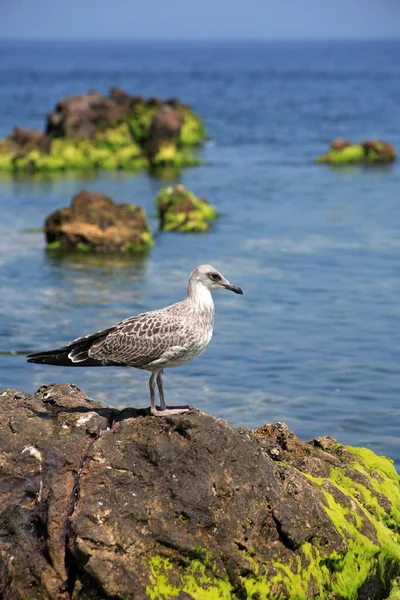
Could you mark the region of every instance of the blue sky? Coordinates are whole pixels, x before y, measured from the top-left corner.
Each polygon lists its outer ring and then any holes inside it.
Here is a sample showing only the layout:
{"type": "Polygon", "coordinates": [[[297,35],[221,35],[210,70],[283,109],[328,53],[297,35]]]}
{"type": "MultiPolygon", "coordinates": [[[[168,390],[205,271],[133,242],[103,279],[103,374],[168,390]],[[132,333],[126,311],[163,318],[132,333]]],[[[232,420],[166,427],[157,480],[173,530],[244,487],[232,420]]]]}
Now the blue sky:
{"type": "Polygon", "coordinates": [[[0,38],[25,38],[44,39],[48,38],[111,39],[120,38],[141,39],[294,39],[400,37],[400,0],[336,0],[328,2],[320,0],[92,0],[1,0],[0,38]]]}

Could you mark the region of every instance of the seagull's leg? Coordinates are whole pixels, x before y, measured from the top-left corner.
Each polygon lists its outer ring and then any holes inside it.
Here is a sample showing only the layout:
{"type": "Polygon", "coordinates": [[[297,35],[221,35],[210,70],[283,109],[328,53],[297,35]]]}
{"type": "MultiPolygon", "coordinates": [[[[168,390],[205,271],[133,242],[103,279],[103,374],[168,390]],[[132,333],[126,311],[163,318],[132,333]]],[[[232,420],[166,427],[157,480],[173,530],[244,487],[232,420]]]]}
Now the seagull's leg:
{"type": "Polygon", "coordinates": [[[149,382],[151,399],[151,414],[154,416],[166,416],[170,415],[179,414],[189,411],[192,407],[189,406],[176,408],[167,408],[165,402],[163,390],[162,371],[157,372],[157,383],[160,399],[160,410],[157,409],[155,405],[155,385],[154,381],[155,373],[153,373],[151,377],[149,382]]]}
{"type": "Polygon", "coordinates": [[[155,383],[154,379],[155,377],[155,373],[152,373],[150,378],[149,381],[150,394],[151,404],[151,414],[155,414],[157,411],[156,407],[155,392],[155,383]]]}
{"type": "Polygon", "coordinates": [[[161,410],[165,410],[166,408],[165,400],[164,398],[163,385],[162,376],[163,372],[162,370],[157,373],[157,384],[159,393],[160,401],[160,406],[161,410]]]}

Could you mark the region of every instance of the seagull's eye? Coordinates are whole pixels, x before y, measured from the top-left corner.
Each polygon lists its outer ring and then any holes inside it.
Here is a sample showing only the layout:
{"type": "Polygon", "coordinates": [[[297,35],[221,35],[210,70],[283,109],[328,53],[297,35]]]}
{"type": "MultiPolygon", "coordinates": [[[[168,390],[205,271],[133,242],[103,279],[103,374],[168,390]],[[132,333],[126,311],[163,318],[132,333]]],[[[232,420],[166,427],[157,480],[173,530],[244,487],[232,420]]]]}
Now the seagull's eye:
{"type": "Polygon", "coordinates": [[[219,274],[214,272],[215,273],[210,273],[209,278],[210,276],[211,280],[215,281],[215,282],[220,280],[221,278],[219,274]]]}

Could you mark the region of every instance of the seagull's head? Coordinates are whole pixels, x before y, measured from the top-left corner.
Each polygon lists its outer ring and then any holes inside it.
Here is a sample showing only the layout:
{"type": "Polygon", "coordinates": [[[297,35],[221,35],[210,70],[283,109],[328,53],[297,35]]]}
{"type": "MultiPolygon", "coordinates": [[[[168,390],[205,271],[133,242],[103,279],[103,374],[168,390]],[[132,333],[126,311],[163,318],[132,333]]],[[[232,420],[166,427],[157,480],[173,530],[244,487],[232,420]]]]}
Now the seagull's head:
{"type": "Polygon", "coordinates": [[[230,283],[220,272],[210,265],[201,265],[192,272],[190,277],[189,284],[199,285],[203,286],[210,291],[217,289],[226,289],[238,294],[243,294],[242,289],[230,283]]]}

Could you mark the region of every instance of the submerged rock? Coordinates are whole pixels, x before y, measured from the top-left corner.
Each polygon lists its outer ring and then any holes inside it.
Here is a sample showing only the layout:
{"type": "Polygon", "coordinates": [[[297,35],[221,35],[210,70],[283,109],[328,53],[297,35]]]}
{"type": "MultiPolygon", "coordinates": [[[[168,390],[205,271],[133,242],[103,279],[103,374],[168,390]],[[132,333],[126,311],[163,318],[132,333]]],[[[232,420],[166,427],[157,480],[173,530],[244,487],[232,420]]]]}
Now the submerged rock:
{"type": "Polygon", "coordinates": [[[216,210],[203,198],[198,198],[191,192],[185,189],[183,185],[179,184],[172,187],[163,188],[159,193],[157,197],[157,206],[161,229],[167,231],[196,232],[202,232],[207,231],[210,227],[210,223],[217,218],[216,210]]]}
{"type": "Polygon", "coordinates": [[[330,150],[325,154],[316,159],[316,163],[326,163],[336,165],[359,164],[368,164],[391,163],[396,159],[396,152],[394,146],[391,144],[377,140],[369,140],[356,144],[340,138],[332,141],[330,150]]]}
{"type": "Polygon", "coordinates": [[[46,219],[44,227],[48,249],[66,252],[105,252],[142,253],[150,249],[153,245],[153,239],[149,229],[143,209],[132,204],[117,204],[110,198],[98,192],[91,192],[83,190],[73,197],[70,207],[57,210],[46,219]]]}
{"type": "Polygon", "coordinates": [[[91,400],[74,385],[45,385],[34,396],[7,389],[0,396],[0,482],[0,596],[6,600],[29,598],[73,600],[82,599],[137,599],[168,600],[305,598],[381,600],[389,595],[392,581],[400,575],[400,499],[399,478],[390,460],[365,449],[346,447],[327,436],[303,443],[282,423],[268,424],[256,430],[233,429],[225,421],[197,412],[156,419],[145,410],[126,409],[120,411],[91,400]]]}
{"type": "Polygon", "coordinates": [[[95,91],[79,96],[70,96],[59,101],[47,118],[45,135],[37,131],[17,128],[6,138],[0,142],[0,169],[15,172],[28,171],[49,172],[63,170],[117,170],[138,170],[153,165],[171,164],[180,167],[199,162],[188,147],[201,143],[205,138],[205,128],[200,118],[186,105],[176,100],[146,99],[140,96],[132,96],[117,88],[113,88],[107,97],[95,91]]]}

